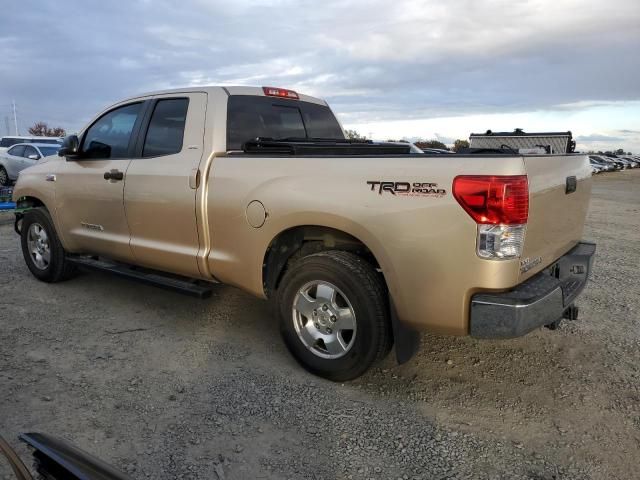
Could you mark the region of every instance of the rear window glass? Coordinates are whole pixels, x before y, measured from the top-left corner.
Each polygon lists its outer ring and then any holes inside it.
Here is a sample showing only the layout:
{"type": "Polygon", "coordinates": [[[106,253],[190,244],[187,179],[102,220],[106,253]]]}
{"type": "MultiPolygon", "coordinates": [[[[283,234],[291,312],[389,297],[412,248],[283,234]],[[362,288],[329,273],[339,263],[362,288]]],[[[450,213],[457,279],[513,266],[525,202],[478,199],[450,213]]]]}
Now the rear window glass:
{"type": "Polygon", "coordinates": [[[25,146],[23,145],[19,145],[17,146],[12,148],[8,150],[8,152],[10,155],[17,156],[22,156],[25,149],[25,146]]]}
{"type": "Polygon", "coordinates": [[[229,98],[227,120],[227,150],[241,150],[244,143],[259,137],[276,139],[291,138],[319,138],[344,139],[343,133],[334,115],[328,107],[307,102],[294,100],[283,100],[267,97],[239,95],[234,95],[229,98]]]}
{"type": "Polygon", "coordinates": [[[150,157],[167,155],[179,153],[182,149],[186,118],[188,106],[188,99],[184,98],[172,99],[159,100],[156,105],[148,128],[143,149],[143,157],[150,157]]]}

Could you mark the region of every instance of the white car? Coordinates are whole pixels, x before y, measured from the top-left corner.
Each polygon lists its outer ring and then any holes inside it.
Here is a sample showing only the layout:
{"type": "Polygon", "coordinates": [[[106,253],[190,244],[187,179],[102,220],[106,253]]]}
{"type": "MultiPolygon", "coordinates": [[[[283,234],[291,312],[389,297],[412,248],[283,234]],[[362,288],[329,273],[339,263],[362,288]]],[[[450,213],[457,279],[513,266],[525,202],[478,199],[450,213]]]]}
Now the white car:
{"type": "Polygon", "coordinates": [[[56,155],[62,145],[55,143],[21,143],[9,147],[6,152],[0,153],[0,186],[5,186],[16,180],[20,171],[30,166],[35,165],[40,158],[52,155],[56,155]]]}

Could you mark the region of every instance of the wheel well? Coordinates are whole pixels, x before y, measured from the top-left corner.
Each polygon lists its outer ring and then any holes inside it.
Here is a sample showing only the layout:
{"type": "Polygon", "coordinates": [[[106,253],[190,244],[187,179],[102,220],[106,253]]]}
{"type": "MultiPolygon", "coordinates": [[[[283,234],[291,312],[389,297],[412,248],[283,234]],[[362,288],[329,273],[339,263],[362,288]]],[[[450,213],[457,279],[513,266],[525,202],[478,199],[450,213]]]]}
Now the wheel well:
{"type": "Polygon", "coordinates": [[[274,238],[266,251],[263,263],[263,285],[266,296],[270,297],[272,293],[277,287],[288,266],[300,258],[317,252],[329,250],[338,250],[349,251],[363,258],[375,268],[380,269],[379,264],[374,255],[364,243],[355,237],[343,231],[327,227],[309,225],[296,227],[283,231],[274,238]]]}
{"type": "Polygon", "coordinates": [[[16,209],[14,227],[15,232],[19,235],[21,235],[21,226],[23,217],[25,212],[29,210],[34,208],[43,207],[46,209],[46,207],[42,201],[35,197],[27,196],[23,196],[18,199],[16,203],[16,209]]]}
{"type": "Polygon", "coordinates": [[[24,196],[19,198],[16,205],[17,209],[27,209],[41,207],[46,207],[42,201],[35,197],[28,196],[24,196]]]}

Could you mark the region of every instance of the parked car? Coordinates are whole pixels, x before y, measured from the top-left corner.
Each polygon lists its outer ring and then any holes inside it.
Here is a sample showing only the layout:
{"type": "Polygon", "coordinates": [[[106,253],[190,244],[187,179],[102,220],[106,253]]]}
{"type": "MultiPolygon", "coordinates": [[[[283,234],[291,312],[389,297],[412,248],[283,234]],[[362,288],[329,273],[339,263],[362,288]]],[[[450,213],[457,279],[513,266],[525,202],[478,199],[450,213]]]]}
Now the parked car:
{"type": "Polygon", "coordinates": [[[0,185],[5,186],[17,179],[20,172],[26,168],[36,164],[38,160],[44,157],[52,155],[56,155],[62,144],[35,143],[31,144],[22,143],[11,146],[6,152],[0,153],[0,185]]]}
{"type": "Polygon", "coordinates": [[[611,157],[614,161],[619,162],[622,164],[624,169],[628,169],[633,168],[635,167],[635,163],[628,160],[624,158],[616,156],[617,157],[611,157]]]}
{"type": "Polygon", "coordinates": [[[603,171],[611,171],[616,170],[618,169],[616,165],[614,163],[605,161],[599,157],[595,156],[590,156],[589,159],[591,165],[594,166],[600,167],[603,171]]]}
{"type": "Polygon", "coordinates": [[[603,155],[591,155],[590,158],[602,163],[606,164],[611,166],[614,171],[622,170],[624,168],[624,164],[608,157],[603,155]]]}
{"type": "Polygon", "coordinates": [[[616,155],[614,154],[609,153],[605,154],[599,155],[606,160],[612,161],[622,167],[622,169],[626,169],[630,168],[630,163],[623,160],[616,155]]]}
{"type": "Polygon", "coordinates": [[[576,299],[586,285],[596,245],[581,241],[591,190],[591,172],[587,155],[522,155],[504,152],[478,157],[472,154],[449,154],[446,161],[411,153],[410,145],[349,141],[326,101],[289,90],[269,87],[197,87],[151,93],[126,99],[102,111],[80,133],[66,138],[59,157],[42,162],[20,174],[13,197],[18,203],[16,223],[27,268],[41,281],[57,282],[71,277],[78,266],[97,269],[199,296],[211,295],[214,281],[229,284],[272,302],[285,344],[299,363],[313,373],[338,382],[356,378],[387,354],[394,344],[398,362],[408,361],[420,346],[420,331],[485,338],[516,338],[545,325],[554,326],[563,318],[577,319],[576,299]]]}
{"type": "Polygon", "coordinates": [[[640,160],[635,159],[629,156],[619,156],[618,158],[625,161],[629,163],[631,168],[636,168],[640,167],[640,160]]]}
{"type": "Polygon", "coordinates": [[[63,139],[58,137],[32,136],[3,136],[0,140],[0,153],[4,152],[10,147],[17,144],[24,143],[53,144],[62,144],[63,139]]]}

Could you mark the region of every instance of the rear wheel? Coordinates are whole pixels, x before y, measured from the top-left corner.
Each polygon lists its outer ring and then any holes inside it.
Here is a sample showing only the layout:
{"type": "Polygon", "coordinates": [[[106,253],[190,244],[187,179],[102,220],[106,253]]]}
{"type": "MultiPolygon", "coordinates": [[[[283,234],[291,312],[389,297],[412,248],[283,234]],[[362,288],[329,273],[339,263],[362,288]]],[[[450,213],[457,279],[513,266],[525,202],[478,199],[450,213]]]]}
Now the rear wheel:
{"type": "Polygon", "coordinates": [[[310,255],[299,260],[287,270],[276,293],[276,301],[280,322],[281,333],[288,348],[301,365],[313,373],[334,381],[351,380],[361,375],[390,350],[392,338],[388,310],[386,290],[380,276],[371,265],[356,255],[341,251],[329,251],[310,255]]]}
{"type": "Polygon", "coordinates": [[[68,262],[65,251],[57,235],[51,218],[47,210],[41,207],[26,211],[21,224],[21,243],[23,255],[28,268],[34,276],[40,280],[53,283],[65,280],[71,277],[75,271],[74,265],[68,262]]]}
{"type": "Polygon", "coordinates": [[[0,186],[5,186],[9,185],[10,181],[6,169],[2,166],[0,166],[0,186]]]}

